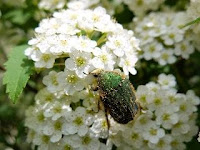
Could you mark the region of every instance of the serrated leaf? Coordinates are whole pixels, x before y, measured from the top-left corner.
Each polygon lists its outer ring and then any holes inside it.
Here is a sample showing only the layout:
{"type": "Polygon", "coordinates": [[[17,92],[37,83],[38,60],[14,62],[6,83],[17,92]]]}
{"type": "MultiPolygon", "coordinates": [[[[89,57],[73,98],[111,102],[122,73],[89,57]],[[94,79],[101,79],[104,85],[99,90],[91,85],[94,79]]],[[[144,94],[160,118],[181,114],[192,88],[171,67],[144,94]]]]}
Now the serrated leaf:
{"type": "Polygon", "coordinates": [[[33,72],[33,62],[27,58],[24,54],[25,49],[29,46],[26,45],[22,45],[14,48],[13,49],[10,54],[9,57],[8,61],[4,64],[6,69],[6,71],[3,77],[3,84],[6,85],[6,93],[8,93],[10,99],[15,103],[19,97],[27,83],[30,77],[30,76],[33,72]]]}

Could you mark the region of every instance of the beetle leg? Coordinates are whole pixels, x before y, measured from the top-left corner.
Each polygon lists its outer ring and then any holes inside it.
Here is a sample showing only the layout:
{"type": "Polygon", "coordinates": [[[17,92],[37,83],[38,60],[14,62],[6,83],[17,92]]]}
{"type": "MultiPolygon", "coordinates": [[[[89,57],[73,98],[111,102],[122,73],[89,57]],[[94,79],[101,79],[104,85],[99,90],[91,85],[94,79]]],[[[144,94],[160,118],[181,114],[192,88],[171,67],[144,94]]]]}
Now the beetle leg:
{"type": "Polygon", "coordinates": [[[108,134],[109,136],[110,123],[108,117],[108,113],[109,115],[108,109],[105,107],[104,106],[106,120],[107,122],[108,130],[108,134]]]}

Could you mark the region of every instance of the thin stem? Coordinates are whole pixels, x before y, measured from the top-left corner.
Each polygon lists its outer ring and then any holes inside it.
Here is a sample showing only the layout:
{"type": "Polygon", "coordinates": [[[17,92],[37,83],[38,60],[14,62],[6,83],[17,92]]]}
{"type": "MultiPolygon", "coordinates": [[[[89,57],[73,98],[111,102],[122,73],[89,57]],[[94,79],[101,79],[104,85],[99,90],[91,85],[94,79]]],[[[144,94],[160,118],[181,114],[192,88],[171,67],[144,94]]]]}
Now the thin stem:
{"type": "Polygon", "coordinates": [[[188,26],[193,24],[198,23],[200,22],[200,17],[198,17],[198,18],[190,22],[189,22],[182,26],[180,26],[181,29],[188,26]]]}
{"type": "Polygon", "coordinates": [[[95,31],[93,31],[87,34],[90,39],[92,39],[93,35],[94,37],[95,31]]]}
{"type": "Polygon", "coordinates": [[[100,45],[107,40],[107,34],[103,34],[98,40],[97,43],[98,47],[100,45]]]}
{"type": "Polygon", "coordinates": [[[64,66],[66,64],[64,63],[55,63],[54,66],[64,66]]]}

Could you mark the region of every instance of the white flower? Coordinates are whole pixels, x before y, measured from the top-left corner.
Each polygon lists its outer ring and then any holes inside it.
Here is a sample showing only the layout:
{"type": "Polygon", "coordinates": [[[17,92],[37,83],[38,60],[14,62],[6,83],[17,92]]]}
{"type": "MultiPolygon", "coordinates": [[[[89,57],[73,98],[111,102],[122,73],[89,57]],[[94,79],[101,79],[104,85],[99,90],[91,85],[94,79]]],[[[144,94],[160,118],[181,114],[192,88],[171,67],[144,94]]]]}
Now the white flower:
{"type": "Polygon", "coordinates": [[[46,119],[43,113],[42,107],[41,106],[37,108],[34,108],[30,107],[26,112],[26,116],[27,116],[25,125],[28,126],[30,127],[28,128],[35,129],[33,130],[40,133],[41,131],[42,133],[43,127],[46,123],[48,119],[46,119]]]}
{"type": "Polygon", "coordinates": [[[76,10],[89,8],[89,7],[99,3],[101,1],[99,0],[91,0],[93,1],[89,0],[71,0],[70,2],[69,0],[67,7],[68,5],[68,8],[76,10]]]}
{"type": "Polygon", "coordinates": [[[178,123],[177,123],[172,127],[172,131],[171,132],[173,133],[171,134],[175,136],[188,133],[190,129],[190,127],[187,122],[183,122],[182,120],[179,120],[178,123]]]}
{"type": "Polygon", "coordinates": [[[165,50],[161,52],[161,55],[158,59],[157,57],[157,61],[158,61],[160,65],[173,64],[176,60],[176,58],[173,54],[173,50],[172,49],[168,49],[166,50],[165,50]]]}
{"type": "Polygon", "coordinates": [[[149,44],[144,46],[144,51],[145,51],[143,55],[143,56],[146,60],[155,59],[161,56],[160,55],[160,54],[163,49],[163,45],[162,45],[159,43],[155,41],[151,43],[150,42],[150,46],[149,44]]]}
{"type": "Polygon", "coordinates": [[[135,128],[139,131],[141,132],[139,133],[143,133],[144,129],[145,129],[153,123],[155,122],[152,121],[153,113],[150,111],[146,111],[148,112],[145,112],[139,116],[138,115],[138,119],[137,117],[135,121],[134,128],[135,128]]]}
{"type": "Polygon", "coordinates": [[[64,123],[63,124],[63,119],[59,119],[55,121],[51,121],[47,122],[47,123],[43,128],[43,133],[46,135],[50,136],[50,141],[54,143],[59,141],[62,137],[62,130],[64,123]]]}
{"type": "Polygon", "coordinates": [[[155,10],[165,1],[163,0],[133,0],[135,1],[131,0],[123,0],[123,1],[127,6],[128,4],[129,9],[134,12],[135,15],[139,16],[143,16],[147,11],[151,10],[155,10]]]}
{"type": "MultiPolygon", "coordinates": [[[[55,42],[53,46],[50,48],[50,52],[55,53],[53,54],[58,54],[67,53],[71,52],[71,49],[74,43],[73,42],[74,38],[64,34],[59,34],[61,35],[56,36],[56,38],[54,42],[55,42]]],[[[65,27],[65,29],[64,32],[66,29],[65,27]]]]}
{"type": "Polygon", "coordinates": [[[63,8],[66,3],[65,0],[58,0],[60,1],[56,0],[41,0],[38,5],[40,9],[50,10],[59,9],[63,8]]]}
{"type": "Polygon", "coordinates": [[[43,104],[47,105],[56,99],[56,98],[53,93],[51,93],[45,88],[43,89],[42,89],[38,92],[36,96],[35,95],[36,104],[43,105],[43,104]]]}
{"type": "Polygon", "coordinates": [[[81,138],[76,134],[74,135],[66,135],[68,136],[65,135],[60,142],[60,145],[62,146],[60,146],[62,150],[75,149],[80,147],[80,144],[81,140],[80,142],[81,138]]]}
{"type": "Polygon", "coordinates": [[[51,35],[55,35],[55,33],[58,33],[58,29],[62,26],[61,25],[58,19],[56,18],[52,18],[48,19],[45,19],[41,21],[39,27],[36,28],[35,31],[37,33],[46,35],[47,37],[51,35]]]}
{"type": "MultiPolygon", "coordinates": [[[[57,31],[58,33],[66,35],[70,35],[71,37],[67,39],[71,41],[70,42],[69,45],[70,43],[73,47],[74,42],[77,42],[77,38],[73,37],[73,35],[75,35],[81,32],[80,29],[77,28],[70,24],[74,22],[70,22],[69,24],[63,24],[58,27],[57,31]]],[[[67,43],[60,43],[63,44],[66,46],[67,43]]],[[[68,19],[67,21],[69,21],[68,19]]],[[[61,42],[63,42],[62,40],[61,42]]]]}
{"type": "Polygon", "coordinates": [[[146,104],[147,106],[150,102],[150,98],[149,100],[150,96],[150,92],[148,88],[146,86],[140,85],[137,89],[136,94],[137,100],[140,104],[142,108],[146,108],[146,104]]]}
{"type": "Polygon", "coordinates": [[[25,50],[25,55],[29,57],[27,58],[34,60],[35,61],[40,60],[38,58],[41,54],[41,53],[38,47],[37,48],[38,43],[39,43],[44,39],[41,37],[36,37],[38,38],[34,38],[29,41],[28,44],[32,46],[36,46],[34,47],[30,47],[25,50]]]}
{"type": "Polygon", "coordinates": [[[191,102],[187,100],[185,95],[183,95],[179,98],[182,98],[178,101],[179,107],[179,117],[185,122],[187,122],[189,120],[189,116],[194,112],[197,111],[196,107],[191,102]]]}
{"type": "Polygon", "coordinates": [[[114,29],[111,28],[114,27],[115,29],[115,26],[113,26],[113,22],[111,20],[110,16],[106,14],[106,13],[105,9],[101,7],[98,7],[94,9],[94,11],[87,10],[84,15],[84,16],[79,19],[78,22],[79,27],[85,29],[83,30],[90,31],[94,30],[96,31],[107,32],[114,29]]]}
{"type": "Polygon", "coordinates": [[[190,41],[184,40],[184,42],[178,43],[175,48],[175,53],[177,56],[181,56],[183,58],[188,59],[191,53],[192,54],[193,53],[195,49],[194,48],[194,47],[191,43],[190,41]]]}
{"type": "Polygon", "coordinates": [[[147,104],[147,108],[152,111],[156,110],[156,109],[165,105],[169,104],[168,100],[167,102],[166,93],[164,91],[160,90],[158,90],[154,95],[150,95],[150,102],[148,106],[147,104]]]}
{"type": "Polygon", "coordinates": [[[54,64],[56,57],[56,56],[49,54],[43,54],[41,53],[38,57],[38,59],[35,63],[35,67],[38,68],[52,68],[54,64]]]}
{"type": "Polygon", "coordinates": [[[73,53],[70,54],[70,58],[69,58],[65,61],[65,65],[67,69],[74,71],[75,71],[78,77],[82,78],[86,77],[86,76],[89,72],[91,68],[91,66],[90,62],[92,57],[91,53],[82,52],[75,50],[74,49],[73,53]]]}
{"type": "Polygon", "coordinates": [[[78,77],[76,73],[73,71],[68,70],[66,69],[65,71],[60,73],[58,77],[59,86],[61,86],[66,94],[72,95],[77,91],[81,91],[84,87],[84,80],[78,77]]]}
{"type": "Polygon", "coordinates": [[[196,126],[196,122],[195,121],[197,118],[197,114],[193,114],[193,116],[192,114],[188,123],[190,127],[193,127],[191,128],[190,129],[186,134],[185,133],[183,137],[181,134],[183,141],[188,142],[189,142],[194,138],[192,137],[196,136],[199,130],[198,126],[196,126]]]}
{"type": "Polygon", "coordinates": [[[116,56],[121,57],[124,55],[126,49],[127,51],[129,47],[126,46],[130,44],[128,42],[125,37],[118,35],[114,35],[116,36],[109,36],[108,38],[108,42],[106,43],[107,47],[111,49],[116,56]]]}
{"type": "Polygon", "coordinates": [[[122,133],[120,132],[125,130],[125,126],[122,124],[117,123],[110,114],[109,116],[108,114],[108,119],[110,124],[109,133],[110,137],[111,135],[115,136],[119,133],[120,134],[122,133]]]}
{"type": "Polygon", "coordinates": [[[136,69],[134,68],[135,66],[135,64],[137,61],[138,60],[136,56],[132,55],[128,55],[130,56],[125,56],[120,58],[119,65],[119,66],[123,68],[123,71],[126,76],[127,74],[128,76],[129,72],[134,75],[137,73],[136,69]]]}
{"type": "Polygon", "coordinates": [[[41,54],[41,53],[37,47],[30,47],[25,50],[25,55],[29,57],[27,58],[34,60],[34,61],[38,61],[41,54]]]}
{"type": "Polygon", "coordinates": [[[156,124],[153,123],[151,124],[145,129],[144,128],[145,132],[143,132],[143,135],[144,139],[148,140],[152,143],[154,144],[158,143],[160,138],[164,137],[165,133],[165,132],[161,127],[160,129],[157,125],[156,127],[156,124]]]}
{"type": "Polygon", "coordinates": [[[36,135],[36,132],[33,130],[29,129],[27,136],[26,142],[27,141],[29,143],[31,143],[34,139],[36,135]]]}
{"type": "Polygon", "coordinates": [[[99,93],[96,91],[91,91],[90,89],[86,89],[86,90],[81,91],[81,99],[83,99],[83,106],[87,108],[86,109],[90,110],[94,110],[96,113],[98,110],[98,104],[100,100],[99,93]]]}
{"type": "Polygon", "coordinates": [[[121,143],[125,143],[122,141],[122,136],[120,132],[119,132],[115,134],[113,134],[110,136],[109,137],[107,140],[106,145],[110,148],[108,149],[112,149],[113,145],[117,146],[115,147],[121,147],[119,146],[123,144],[121,143]]]}
{"type": "Polygon", "coordinates": [[[107,16],[106,11],[105,9],[101,7],[98,7],[94,9],[93,13],[89,13],[87,17],[88,17],[88,23],[91,24],[93,29],[97,31],[106,32],[107,32],[111,30],[113,31],[116,28],[111,20],[110,14],[109,16],[108,14],[107,16]]]}
{"type": "Polygon", "coordinates": [[[48,105],[48,106],[44,111],[44,116],[46,117],[50,117],[53,119],[51,120],[56,120],[60,118],[61,116],[65,116],[63,115],[72,111],[70,110],[72,110],[70,106],[65,104],[62,102],[55,101],[55,102],[50,105],[48,105]]]}
{"type": "MultiPolygon", "coordinates": [[[[73,27],[77,24],[78,20],[80,17],[80,15],[78,15],[82,12],[80,11],[76,11],[69,9],[65,10],[59,12],[55,12],[53,15],[55,18],[62,19],[62,22],[66,25],[71,25],[73,27]]],[[[76,30],[78,29],[76,28],[75,28],[76,30]]],[[[71,33],[70,35],[72,35],[71,33]]]]}
{"type": "Polygon", "coordinates": [[[77,91],[72,95],[66,95],[71,103],[76,103],[80,101],[80,99],[84,98],[81,96],[83,96],[82,92],[84,91],[77,91]]]}
{"type": "Polygon", "coordinates": [[[142,144],[142,140],[143,138],[140,132],[137,132],[139,131],[135,128],[127,128],[122,134],[123,137],[125,142],[128,144],[133,146],[137,148],[141,148],[142,144]]]}
{"type": "Polygon", "coordinates": [[[170,106],[173,106],[170,108],[174,108],[174,111],[178,111],[179,109],[179,101],[180,101],[183,99],[181,98],[180,97],[177,93],[173,91],[174,92],[170,92],[167,94],[167,98],[170,104],[170,106]]]}
{"type": "Polygon", "coordinates": [[[156,144],[154,144],[150,143],[149,145],[151,149],[158,150],[171,150],[172,148],[170,144],[171,140],[172,140],[171,136],[166,134],[163,138],[159,139],[158,143],[156,144]]]}
{"type": "MultiPolygon", "coordinates": [[[[187,100],[194,105],[199,105],[200,103],[200,98],[195,95],[194,91],[190,90],[188,92],[187,90],[186,96],[187,100]]],[[[192,109],[195,111],[196,111],[196,109],[192,109]]]]}
{"type": "Polygon", "coordinates": [[[170,144],[173,149],[174,150],[185,150],[186,149],[186,145],[184,144],[183,143],[183,139],[180,137],[176,136],[172,136],[172,140],[170,144]]]}
{"type": "Polygon", "coordinates": [[[68,120],[68,124],[67,122],[64,126],[64,133],[65,135],[78,133],[79,136],[85,136],[87,134],[88,130],[89,130],[88,125],[91,125],[91,122],[88,122],[88,118],[89,119],[87,114],[86,113],[86,109],[83,107],[80,107],[76,108],[76,110],[72,112],[65,115],[67,120],[68,120]],[[88,123],[90,124],[87,124],[88,123]]]}
{"type": "Polygon", "coordinates": [[[173,75],[169,74],[170,75],[160,74],[158,77],[158,82],[161,86],[163,89],[167,89],[174,88],[176,85],[175,77],[173,75]]]}
{"type": "MultiPolygon", "coordinates": [[[[76,43],[74,43],[74,47],[75,49],[80,51],[81,52],[92,52],[93,50],[97,45],[96,41],[91,40],[88,38],[84,36],[79,37],[77,40],[76,38],[76,43]]],[[[75,52],[73,51],[73,53],[77,53],[75,52]]]]}
{"type": "Polygon", "coordinates": [[[50,71],[52,72],[49,72],[49,74],[43,78],[43,82],[47,87],[48,90],[52,93],[62,90],[59,85],[58,80],[58,74],[60,74],[54,71],[50,71]]]}
{"type": "Polygon", "coordinates": [[[86,135],[82,137],[81,136],[80,149],[89,150],[98,150],[100,147],[100,141],[96,138],[88,136],[90,135],[86,135]]]}
{"type": "Polygon", "coordinates": [[[165,44],[168,45],[172,45],[176,42],[177,43],[183,40],[183,34],[178,33],[182,31],[177,31],[177,29],[172,30],[174,29],[172,28],[171,30],[170,27],[168,33],[163,35],[162,38],[163,39],[165,44]]]}
{"type": "Polygon", "coordinates": [[[112,53],[109,52],[106,48],[107,47],[102,47],[101,49],[99,48],[95,48],[93,51],[94,56],[95,56],[92,60],[91,62],[95,68],[101,69],[109,71],[113,70],[115,62],[113,57],[112,53]]]}
{"type": "Polygon", "coordinates": [[[173,107],[171,110],[171,106],[167,107],[166,105],[165,107],[161,107],[156,110],[155,113],[156,117],[156,121],[158,125],[162,125],[165,129],[171,129],[172,126],[178,122],[179,118],[178,114],[177,114],[173,111],[173,107]]]}
{"type": "Polygon", "coordinates": [[[75,10],[77,10],[84,9],[89,7],[87,3],[83,3],[85,2],[81,0],[80,1],[76,0],[71,0],[73,1],[68,2],[67,7],[68,5],[68,8],[75,10]]]}
{"type": "Polygon", "coordinates": [[[97,112],[99,113],[95,115],[95,119],[93,124],[91,128],[90,127],[91,133],[91,135],[95,137],[103,138],[107,138],[108,136],[109,131],[108,130],[108,125],[107,121],[105,117],[105,113],[103,111],[99,111],[101,112],[97,112]]]}
{"type": "Polygon", "coordinates": [[[155,93],[159,90],[161,89],[160,85],[154,82],[150,82],[146,84],[146,87],[148,87],[150,91],[154,92],[155,93]]]}
{"type": "Polygon", "coordinates": [[[53,35],[52,36],[48,36],[47,38],[42,40],[41,42],[36,45],[40,51],[44,54],[49,54],[58,55],[62,54],[62,50],[61,49],[57,49],[56,50],[55,45],[57,45],[58,38],[56,37],[58,36],[53,35]]]}
{"type": "Polygon", "coordinates": [[[199,143],[200,141],[200,131],[199,133],[198,137],[199,136],[197,140],[198,140],[199,143]]]}
{"type": "Polygon", "coordinates": [[[51,148],[52,143],[50,141],[50,137],[46,135],[41,134],[37,134],[34,139],[33,142],[35,145],[39,145],[40,146],[40,150],[43,150],[41,149],[45,150],[49,150],[50,146],[51,148]]]}

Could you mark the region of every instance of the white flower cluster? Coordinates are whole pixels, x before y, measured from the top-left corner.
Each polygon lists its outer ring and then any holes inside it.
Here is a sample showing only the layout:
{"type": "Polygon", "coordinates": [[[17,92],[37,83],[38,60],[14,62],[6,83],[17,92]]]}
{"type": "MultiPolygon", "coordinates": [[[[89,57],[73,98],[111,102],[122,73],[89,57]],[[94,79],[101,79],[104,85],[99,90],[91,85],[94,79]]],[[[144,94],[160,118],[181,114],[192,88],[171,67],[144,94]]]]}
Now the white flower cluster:
{"type": "MultiPolygon", "coordinates": [[[[200,8],[199,10],[200,6],[200,1],[198,0],[190,0],[190,5],[187,10],[187,14],[190,21],[192,21],[200,17],[200,8]]],[[[193,37],[194,37],[195,47],[198,48],[196,49],[200,51],[200,41],[199,43],[200,35],[200,25],[199,23],[195,23],[197,24],[194,24],[190,27],[193,31],[194,32],[193,37]]]]}
{"type": "Polygon", "coordinates": [[[59,78],[67,83],[72,83],[80,81],[88,75],[90,71],[95,70],[93,69],[98,68],[111,71],[115,68],[122,68],[125,74],[128,75],[128,73],[136,74],[136,71],[134,67],[137,60],[137,54],[139,42],[134,36],[132,31],[125,30],[121,25],[113,21],[110,16],[106,14],[105,9],[99,7],[92,10],[73,10],[69,9],[54,13],[54,17],[47,19],[42,20],[39,26],[35,29],[36,37],[29,41],[29,45],[32,45],[25,52],[26,55],[35,62],[35,68],[51,68],[57,65],[61,64],[65,65],[65,71],[59,74],[59,78]],[[74,79],[64,80],[67,76],[74,79]]]}
{"type": "MultiPolygon", "coordinates": [[[[30,130],[28,136],[28,141],[33,143],[33,145],[39,145],[38,150],[49,150],[78,149],[82,149],[97,150],[101,148],[103,149],[104,144],[99,142],[98,137],[92,137],[91,134],[97,130],[99,131],[98,122],[94,121],[95,117],[105,119],[105,118],[100,111],[94,115],[94,113],[90,113],[90,111],[83,106],[77,105],[79,104],[75,102],[80,102],[80,99],[88,102],[92,99],[94,100],[91,93],[89,93],[85,90],[80,93],[76,93],[76,95],[70,96],[56,97],[46,89],[42,89],[36,96],[36,105],[28,109],[26,113],[27,117],[25,125],[28,126],[30,130]]],[[[83,102],[83,105],[87,105],[87,102],[83,102]]]]}
{"type": "Polygon", "coordinates": [[[110,15],[112,15],[116,12],[123,10],[123,4],[126,4],[133,13],[137,16],[144,16],[145,14],[146,13],[151,10],[157,10],[164,1],[165,0],[41,0],[38,5],[40,9],[48,10],[51,11],[57,9],[61,9],[65,7],[66,6],[71,9],[75,9],[75,10],[92,8],[94,6],[101,6],[105,8],[110,15]]]}
{"type": "Polygon", "coordinates": [[[109,131],[104,112],[98,109],[98,104],[99,98],[98,94],[91,90],[91,86],[94,81],[90,72],[97,68],[112,71],[115,69],[122,69],[127,76],[129,73],[136,74],[135,65],[137,61],[137,54],[139,42],[133,35],[132,31],[125,30],[121,25],[113,21],[110,16],[106,14],[105,9],[99,7],[92,10],[74,10],[70,9],[55,13],[52,18],[42,20],[38,28],[35,29],[36,37],[29,41],[30,46],[25,52],[29,59],[33,59],[36,68],[54,68],[43,78],[43,82],[47,87],[39,92],[36,97],[36,105],[28,110],[26,114],[26,125],[30,130],[28,140],[34,145],[38,145],[39,150],[62,149],[83,149],[94,150],[105,149],[106,145],[98,140],[107,138],[109,132],[109,135],[116,134],[119,125],[113,121],[112,126],[109,131]]]}
{"type": "Polygon", "coordinates": [[[199,135],[198,139],[198,142],[200,142],[200,131],[198,137],[199,135]]]}
{"type": "Polygon", "coordinates": [[[177,12],[179,13],[171,12],[159,12],[157,13],[151,13],[142,19],[138,18],[134,19],[134,27],[136,34],[141,41],[141,49],[142,49],[140,57],[145,59],[146,60],[153,60],[157,61],[160,65],[172,64],[173,63],[177,60],[177,57],[181,57],[185,59],[188,59],[190,55],[194,52],[195,48],[194,49],[192,35],[188,29],[188,28],[181,29],[180,26],[185,24],[187,22],[187,18],[185,13],[183,12],[177,12]]]}
{"type": "Polygon", "coordinates": [[[49,10],[61,9],[62,8],[66,5],[67,0],[41,0],[38,5],[38,6],[40,9],[49,10]]]}
{"type": "Polygon", "coordinates": [[[146,12],[150,10],[154,10],[158,9],[160,5],[165,1],[163,0],[91,0],[72,0],[68,3],[68,7],[70,8],[77,9],[81,9],[90,8],[90,7],[95,5],[99,5],[103,6],[107,10],[109,14],[113,15],[114,13],[118,11],[123,10],[123,9],[124,8],[119,6],[123,6],[123,3],[124,4],[128,5],[129,9],[137,16],[141,16],[145,15],[146,12]]]}
{"type": "MultiPolygon", "coordinates": [[[[187,10],[188,17],[189,17],[191,21],[197,19],[199,17],[200,17],[199,13],[200,15],[200,8],[199,10],[200,6],[200,1],[198,0],[190,0],[190,5],[187,10]]],[[[200,24],[194,24],[196,25],[192,26],[192,30],[193,29],[195,33],[200,33],[200,24]]]]}
{"type": "Polygon", "coordinates": [[[107,10],[108,14],[112,15],[114,14],[117,7],[119,7],[123,0],[116,0],[112,1],[108,0],[59,0],[41,0],[38,5],[39,8],[42,9],[50,11],[54,11],[56,9],[62,9],[66,6],[70,9],[76,10],[85,9],[93,8],[98,6],[102,6],[103,7],[107,10]]]}
{"type": "Polygon", "coordinates": [[[154,10],[158,9],[158,7],[165,1],[163,0],[123,0],[125,4],[127,4],[130,10],[133,11],[136,16],[141,16],[145,15],[146,12],[150,10],[154,10]]]}
{"type": "Polygon", "coordinates": [[[186,95],[177,93],[175,89],[176,83],[174,76],[162,74],[158,76],[158,83],[151,82],[146,85],[142,85],[138,87],[136,94],[138,101],[143,109],[140,115],[126,125],[121,125],[117,123],[109,116],[110,129],[109,130],[104,111],[98,109],[98,105],[99,97],[98,92],[90,90],[89,88],[83,90],[72,95],[63,95],[59,97],[53,93],[49,92],[47,88],[42,89],[35,97],[36,102],[35,106],[29,108],[26,113],[26,118],[25,125],[29,128],[28,141],[34,145],[38,145],[38,150],[61,150],[65,149],[86,150],[99,150],[112,149],[115,144],[118,150],[141,149],[146,150],[182,150],[186,148],[184,142],[187,142],[191,140],[193,136],[197,134],[198,128],[195,124],[197,116],[196,112],[197,110],[197,106],[200,102],[199,98],[195,96],[194,91],[188,91],[186,95]]]}
{"type": "MultiPolygon", "coordinates": [[[[37,36],[28,42],[30,46],[25,52],[29,59],[33,60],[37,69],[51,69],[48,74],[43,78],[43,82],[46,87],[38,92],[35,98],[36,102],[35,106],[29,108],[26,113],[26,118],[25,125],[29,128],[28,141],[30,142],[40,150],[61,150],[65,149],[84,150],[111,150],[114,146],[119,150],[137,149],[152,150],[181,150],[185,148],[184,142],[188,142],[196,134],[198,129],[195,124],[197,107],[199,100],[192,91],[188,91],[186,95],[178,93],[175,89],[176,83],[174,75],[161,74],[158,78],[158,83],[151,82],[144,86],[139,86],[136,93],[139,102],[143,110],[135,119],[126,125],[122,125],[115,122],[109,114],[108,117],[110,126],[109,130],[104,111],[99,109],[99,104],[100,98],[97,91],[92,91],[95,81],[90,73],[96,69],[101,69],[109,71],[116,69],[121,69],[125,75],[132,74],[136,74],[135,65],[138,59],[136,54],[139,50],[139,42],[134,36],[133,32],[126,30],[119,24],[112,20],[110,16],[106,14],[105,9],[98,7],[93,10],[86,9],[80,5],[80,9],[75,9],[76,3],[70,3],[69,9],[54,13],[52,18],[42,20],[39,26],[35,30],[37,36]]],[[[190,38],[186,38],[186,31],[178,28],[178,24],[176,18],[182,16],[182,13],[175,17],[171,14],[161,14],[157,15],[152,13],[150,19],[145,17],[144,21],[139,22],[136,28],[137,32],[141,31],[144,34],[139,37],[144,41],[142,46],[146,47],[156,41],[156,58],[160,57],[165,51],[170,52],[170,48],[177,48],[174,46],[185,42],[190,44],[190,38]],[[163,26],[160,25],[159,19],[162,20],[163,26]],[[158,50],[161,55],[157,54],[158,50]]],[[[166,64],[165,59],[161,64],[166,64]]],[[[178,55],[186,56],[182,53],[178,55]]],[[[153,53],[151,57],[155,56],[153,53]]]]}
{"type": "Polygon", "coordinates": [[[108,132],[109,136],[116,135],[120,129],[120,125],[115,122],[110,118],[110,124],[113,126],[108,130],[107,122],[104,111],[98,109],[98,102],[99,98],[98,94],[93,91],[86,89],[76,93],[73,95],[63,95],[62,97],[58,97],[51,93],[45,88],[44,88],[35,96],[36,104],[34,107],[30,107],[26,112],[26,119],[25,124],[29,129],[28,138],[28,142],[32,142],[33,146],[37,145],[39,150],[61,150],[65,149],[86,150],[104,150],[109,147],[112,148],[112,145],[107,144],[100,139],[104,139],[108,138],[108,132]]]}
{"type": "Polygon", "coordinates": [[[129,124],[122,132],[122,137],[121,146],[118,148],[124,150],[131,149],[138,150],[142,148],[144,150],[182,150],[186,148],[185,142],[189,142],[193,136],[197,134],[198,128],[195,124],[197,117],[197,106],[200,102],[200,99],[195,95],[193,91],[189,91],[185,94],[181,94],[176,92],[175,88],[176,84],[174,76],[170,75],[161,74],[158,78],[158,83],[152,82],[145,85],[142,85],[137,88],[136,95],[138,101],[143,109],[140,116],[139,116],[134,120],[133,124],[129,124]]]}

